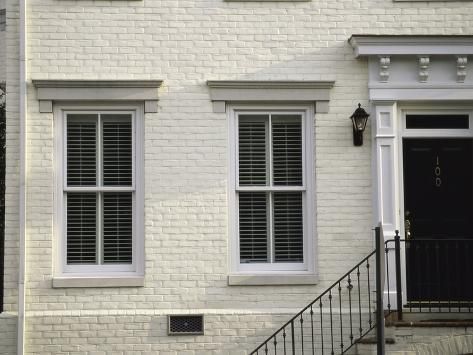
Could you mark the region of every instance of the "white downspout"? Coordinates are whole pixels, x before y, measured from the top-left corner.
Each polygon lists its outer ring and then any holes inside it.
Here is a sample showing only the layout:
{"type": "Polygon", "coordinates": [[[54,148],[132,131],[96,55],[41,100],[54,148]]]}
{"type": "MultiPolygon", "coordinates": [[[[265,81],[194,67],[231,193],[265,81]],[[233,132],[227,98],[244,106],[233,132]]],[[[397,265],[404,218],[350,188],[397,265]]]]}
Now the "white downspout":
{"type": "Polygon", "coordinates": [[[18,312],[17,335],[17,355],[24,355],[25,313],[25,266],[26,262],[25,258],[26,248],[26,190],[27,136],[26,132],[27,114],[27,93],[26,76],[27,72],[26,61],[26,0],[19,0],[19,97],[19,114],[20,132],[19,141],[20,145],[19,150],[20,157],[19,202],[19,263],[18,286],[18,312]]]}

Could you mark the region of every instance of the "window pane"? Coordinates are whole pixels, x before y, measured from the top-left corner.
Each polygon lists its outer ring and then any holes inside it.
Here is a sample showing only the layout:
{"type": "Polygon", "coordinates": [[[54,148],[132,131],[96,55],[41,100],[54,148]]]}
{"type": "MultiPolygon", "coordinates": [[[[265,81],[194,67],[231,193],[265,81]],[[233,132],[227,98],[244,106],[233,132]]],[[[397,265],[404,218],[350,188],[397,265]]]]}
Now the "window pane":
{"type": "Polygon", "coordinates": [[[280,193],[274,193],[273,197],[274,233],[274,250],[276,262],[303,262],[303,222],[302,199],[302,192],[282,192],[280,193]]]}
{"type": "Polygon", "coordinates": [[[290,116],[274,115],[272,125],[272,133],[273,141],[272,145],[273,155],[273,181],[274,185],[293,186],[298,186],[302,185],[302,132],[300,116],[290,116]]]}
{"type": "Polygon", "coordinates": [[[96,164],[97,154],[96,119],[97,115],[68,115],[67,126],[67,182],[68,186],[96,186],[96,164]]]}
{"type": "Polygon", "coordinates": [[[465,114],[466,115],[436,115],[430,114],[432,115],[406,115],[406,128],[411,129],[469,129],[469,116],[465,114]]]}
{"type": "Polygon", "coordinates": [[[240,260],[242,263],[261,262],[268,262],[268,224],[267,201],[267,196],[265,192],[239,192],[239,226],[240,260]]]}
{"type": "Polygon", "coordinates": [[[104,263],[132,263],[132,193],[103,193],[103,237],[104,263]]]}
{"type": "Polygon", "coordinates": [[[103,120],[103,182],[104,186],[128,186],[132,185],[132,124],[130,115],[102,115],[103,120]]]}
{"type": "Polygon", "coordinates": [[[6,29],[6,9],[1,9],[0,12],[0,31],[5,31],[6,29]]]}
{"type": "Polygon", "coordinates": [[[97,221],[97,195],[94,193],[67,193],[67,264],[73,264],[96,263],[96,243],[97,221]]]}
{"type": "Polygon", "coordinates": [[[254,185],[267,185],[267,153],[266,140],[267,122],[268,116],[256,115],[239,115],[239,184],[243,186],[254,185]]]}

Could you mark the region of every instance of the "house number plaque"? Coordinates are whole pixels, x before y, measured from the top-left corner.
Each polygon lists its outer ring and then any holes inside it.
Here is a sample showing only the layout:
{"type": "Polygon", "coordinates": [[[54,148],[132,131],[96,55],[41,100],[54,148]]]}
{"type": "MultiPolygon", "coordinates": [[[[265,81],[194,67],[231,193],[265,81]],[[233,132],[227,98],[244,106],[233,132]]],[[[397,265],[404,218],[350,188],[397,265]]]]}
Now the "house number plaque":
{"type": "Polygon", "coordinates": [[[441,176],[441,168],[439,164],[439,158],[437,155],[436,160],[436,165],[434,170],[435,178],[435,185],[436,187],[440,187],[442,183],[441,176]]]}

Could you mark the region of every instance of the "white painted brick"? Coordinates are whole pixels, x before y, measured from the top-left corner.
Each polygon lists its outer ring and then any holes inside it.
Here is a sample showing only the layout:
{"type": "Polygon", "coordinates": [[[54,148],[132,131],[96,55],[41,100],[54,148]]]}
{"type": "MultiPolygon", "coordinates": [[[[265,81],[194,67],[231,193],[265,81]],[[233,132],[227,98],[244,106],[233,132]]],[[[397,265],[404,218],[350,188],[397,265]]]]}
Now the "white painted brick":
{"type": "MultiPolygon", "coordinates": [[[[51,272],[53,252],[53,177],[55,166],[53,155],[53,119],[51,114],[39,114],[35,91],[29,84],[28,169],[27,352],[33,354],[131,354],[135,353],[186,354],[242,354],[288,318],[277,309],[302,307],[372,248],[371,219],[371,149],[368,138],[361,149],[352,147],[349,117],[358,102],[367,103],[367,62],[355,60],[346,39],[353,33],[388,34],[473,34],[473,6],[468,2],[419,2],[339,1],[226,3],[221,0],[211,0],[59,3],[53,0],[29,1],[28,41],[29,79],[162,79],[158,114],[146,114],[144,143],[145,147],[146,279],[144,288],[104,289],[51,289],[51,272]],[[213,113],[205,81],[210,80],[336,80],[336,86],[331,92],[330,111],[315,118],[316,185],[317,229],[320,284],[316,286],[266,287],[228,287],[225,281],[228,273],[227,158],[227,115],[213,113]],[[201,337],[168,337],[166,313],[184,313],[198,309],[206,314],[206,335],[201,337]],[[218,314],[234,308],[275,314],[218,314]],[[93,311],[95,316],[70,317],[66,312],[93,311]],[[160,315],[124,314],[136,310],[155,311],[160,315]],[[102,311],[117,311],[120,315],[100,315],[102,311]]],[[[18,237],[18,122],[17,1],[8,0],[8,32],[4,40],[0,32],[0,63],[7,63],[8,102],[7,185],[5,307],[8,317],[0,317],[0,353],[15,353],[16,319],[8,313],[17,309],[18,237]]]]}

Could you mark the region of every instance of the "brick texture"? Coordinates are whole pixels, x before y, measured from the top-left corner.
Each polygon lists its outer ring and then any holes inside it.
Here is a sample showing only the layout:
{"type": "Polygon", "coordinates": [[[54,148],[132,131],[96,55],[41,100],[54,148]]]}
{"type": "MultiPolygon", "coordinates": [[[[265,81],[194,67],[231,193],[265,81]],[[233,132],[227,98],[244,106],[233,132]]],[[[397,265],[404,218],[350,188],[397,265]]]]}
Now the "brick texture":
{"type": "MultiPolygon", "coordinates": [[[[225,2],[221,0],[63,1],[47,0],[29,0],[28,5],[28,137],[27,276],[26,352],[30,354],[96,354],[243,354],[275,329],[290,314],[282,309],[302,307],[372,249],[372,185],[370,131],[368,126],[363,147],[353,147],[351,125],[348,119],[359,101],[367,107],[367,62],[355,59],[347,41],[351,34],[473,34],[473,2],[393,2],[389,0],[356,0],[293,2],[225,2]],[[54,168],[53,114],[40,112],[31,79],[160,79],[165,81],[160,91],[159,112],[145,115],[145,286],[141,288],[52,289],[54,168]],[[315,215],[319,284],[312,286],[228,286],[228,216],[227,193],[228,151],[226,114],[212,112],[206,80],[336,80],[331,95],[329,114],[316,114],[314,156],[316,171],[315,215]],[[167,337],[165,314],[195,311],[206,314],[207,335],[191,337],[167,337]]],[[[18,116],[18,1],[7,0],[8,16],[6,42],[8,101],[6,256],[6,316],[0,320],[0,352],[13,354],[17,303],[19,129],[18,116]]]]}

